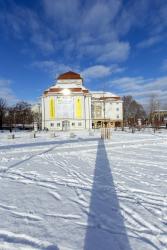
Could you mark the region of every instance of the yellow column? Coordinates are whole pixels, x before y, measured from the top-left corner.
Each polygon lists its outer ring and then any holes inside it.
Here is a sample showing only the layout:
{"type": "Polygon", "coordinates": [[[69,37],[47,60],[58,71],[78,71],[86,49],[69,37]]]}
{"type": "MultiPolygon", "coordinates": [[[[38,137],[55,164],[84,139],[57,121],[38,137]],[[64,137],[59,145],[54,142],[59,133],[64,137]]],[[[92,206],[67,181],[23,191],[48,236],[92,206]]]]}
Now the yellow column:
{"type": "Polygon", "coordinates": [[[82,119],[82,98],[81,97],[77,97],[75,103],[75,108],[76,118],[80,119],[81,117],[82,119]]]}
{"type": "Polygon", "coordinates": [[[52,120],[56,119],[55,118],[55,102],[54,97],[50,97],[49,104],[50,118],[52,120]]]}

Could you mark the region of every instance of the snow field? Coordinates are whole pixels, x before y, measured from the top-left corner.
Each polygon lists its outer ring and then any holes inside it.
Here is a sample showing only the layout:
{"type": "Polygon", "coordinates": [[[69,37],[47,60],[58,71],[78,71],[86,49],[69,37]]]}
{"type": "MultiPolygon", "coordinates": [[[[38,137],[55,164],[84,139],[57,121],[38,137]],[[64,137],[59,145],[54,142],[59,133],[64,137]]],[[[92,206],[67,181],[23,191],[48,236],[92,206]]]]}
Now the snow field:
{"type": "Polygon", "coordinates": [[[154,134],[149,131],[132,134],[120,131],[113,131],[111,140],[103,142],[100,138],[98,131],[94,136],[89,136],[88,132],[76,133],[76,138],[70,139],[68,133],[59,133],[57,137],[52,138],[45,133],[39,133],[36,138],[30,138],[30,134],[22,132],[17,134],[16,139],[7,139],[7,133],[3,134],[0,141],[0,249],[7,250],[23,249],[74,250],[151,250],[156,249],[167,250],[167,139],[166,131],[154,134]]]}

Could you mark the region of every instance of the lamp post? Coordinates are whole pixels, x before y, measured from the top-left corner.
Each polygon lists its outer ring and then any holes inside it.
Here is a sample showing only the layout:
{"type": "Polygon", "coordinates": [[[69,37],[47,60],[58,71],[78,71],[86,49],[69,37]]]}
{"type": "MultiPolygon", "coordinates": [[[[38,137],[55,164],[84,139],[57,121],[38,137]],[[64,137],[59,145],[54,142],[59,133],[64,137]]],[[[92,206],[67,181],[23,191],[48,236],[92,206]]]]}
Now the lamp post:
{"type": "Polygon", "coordinates": [[[157,124],[157,128],[161,127],[160,126],[160,105],[159,101],[156,101],[157,112],[158,114],[157,124]]]}

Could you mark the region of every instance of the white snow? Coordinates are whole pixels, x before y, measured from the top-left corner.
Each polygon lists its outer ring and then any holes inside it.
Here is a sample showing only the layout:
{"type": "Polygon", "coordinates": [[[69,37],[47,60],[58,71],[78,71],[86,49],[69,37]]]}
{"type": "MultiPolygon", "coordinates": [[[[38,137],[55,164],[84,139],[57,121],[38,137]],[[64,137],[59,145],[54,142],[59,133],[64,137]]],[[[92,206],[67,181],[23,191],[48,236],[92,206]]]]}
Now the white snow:
{"type": "Polygon", "coordinates": [[[71,139],[68,132],[57,132],[55,137],[51,137],[51,133],[47,132],[37,133],[37,138],[32,138],[32,132],[16,132],[16,139],[8,139],[8,132],[0,133],[0,250],[30,250],[34,249],[51,250],[149,250],[167,250],[167,133],[165,129],[160,132],[153,133],[152,130],[137,132],[133,134],[128,131],[113,131],[111,140],[101,141],[99,132],[95,132],[94,136],[90,136],[88,131],[80,132],[74,132],[77,136],[71,139]]]}

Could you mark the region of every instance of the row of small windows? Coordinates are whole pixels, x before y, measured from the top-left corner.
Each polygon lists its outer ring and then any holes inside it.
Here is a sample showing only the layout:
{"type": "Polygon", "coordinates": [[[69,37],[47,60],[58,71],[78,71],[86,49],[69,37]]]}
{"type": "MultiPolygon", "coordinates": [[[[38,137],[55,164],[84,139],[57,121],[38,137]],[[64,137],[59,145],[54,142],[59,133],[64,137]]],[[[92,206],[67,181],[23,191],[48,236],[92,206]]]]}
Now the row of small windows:
{"type": "MultiPolygon", "coordinates": [[[[82,126],[82,122],[75,123],[73,122],[72,121],[71,126],[73,126],[74,127],[78,125],[78,126],[82,126]]],[[[50,123],[50,126],[53,127],[56,125],[54,123],[50,123]]],[[[57,123],[57,127],[60,128],[61,126],[61,124],[59,123],[57,123]]]]}
{"type": "MultiPolygon", "coordinates": [[[[80,122],[78,122],[78,126],[82,126],[82,123],[80,122]]],[[[77,124],[73,122],[71,125],[74,126],[77,124]]]]}
{"type": "Polygon", "coordinates": [[[121,103],[115,102],[117,103],[113,102],[115,103],[111,102],[110,101],[111,106],[113,104],[119,105],[121,103]]]}
{"type": "MultiPolygon", "coordinates": [[[[95,105],[94,110],[96,110],[96,112],[101,112],[102,108],[102,106],[96,106],[95,105]]],[[[120,110],[118,106],[116,109],[116,111],[119,111],[120,110]]]]}

